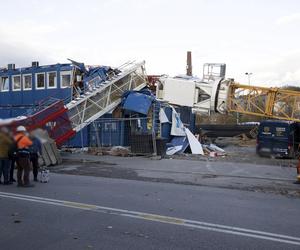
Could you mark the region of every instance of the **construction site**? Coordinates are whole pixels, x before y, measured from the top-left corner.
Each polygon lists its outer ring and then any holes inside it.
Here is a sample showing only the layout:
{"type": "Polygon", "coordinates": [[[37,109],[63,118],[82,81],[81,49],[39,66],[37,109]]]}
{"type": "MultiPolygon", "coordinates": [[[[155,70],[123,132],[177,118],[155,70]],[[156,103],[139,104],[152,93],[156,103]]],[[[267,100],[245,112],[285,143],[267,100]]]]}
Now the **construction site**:
{"type": "Polygon", "coordinates": [[[199,0],[152,0],[148,1],[130,0],[54,0],[48,1],[26,0],[1,1],[0,30],[0,250],[232,250],[300,250],[299,216],[300,200],[300,36],[298,32],[300,21],[300,1],[294,0],[277,1],[199,0]]]}
{"type": "MultiPolygon", "coordinates": [[[[300,93],[298,89],[280,88],[270,88],[241,84],[226,76],[226,64],[218,63],[207,63],[203,65],[203,78],[194,77],[192,71],[192,53],[187,51],[186,73],[174,77],[163,75],[147,75],[145,62],[128,62],[118,67],[102,66],[91,66],[69,59],[70,63],[40,66],[38,62],[33,62],[31,67],[16,68],[13,63],[0,70],[0,125],[14,130],[20,125],[25,126],[28,131],[33,131],[40,138],[43,148],[40,163],[54,172],[60,172],[96,175],[109,175],[107,168],[111,163],[102,162],[106,156],[127,157],[134,167],[136,158],[156,160],[153,165],[161,165],[161,160],[168,161],[175,159],[211,163],[228,162],[267,165],[271,165],[282,170],[271,177],[260,176],[271,183],[275,181],[276,192],[300,195],[298,186],[294,185],[300,177],[298,164],[300,133],[300,93]],[[276,186],[276,180],[283,182],[282,190],[276,186]],[[90,161],[94,163],[92,169],[85,163],[90,161]],[[76,167],[70,167],[70,162],[75,163],[76,167]]],[[[235,169],[218,174],[217,170],[207,171],[206,167],[198,173],[205,178],[245,178],[252,185],[251,181],[261,177],[257,174],[235,174],[235,169]]],[[[112,168],[112,177],[123,175],[124,169],[112,168]]],[[[162,173],[154,176],[158,179],[169,179],[168,174],[162,173]]],[[[189,168],[182,168],[183,173],[189,172],[189,168]]],[[[198,185],[206,182],[197,180],[198,185]]],[[[273,185],[267,185],[267,191],[273,185]]]]}
{"type": "MultiPolygon", "coordinates": [[[[192,53],[188,50],[186,61],[186,73],[177,76],[157,75],[147,75],[145,62],[127,62],[118,67],[106,66],[92,66],[69,59],[68,64],[40,65],[37,61],[28,67],[16,68],[14,64],[9,64],[0,70],[0,128],[18,133],[22,127],[41,142],[41,151],[39,159],[40,172],[39,179],[48,184],[51,190],[57,185],[62,187],[59,178],[77,178],[84,176],[88,178],[106,178],[110,184],[126,180],[148,183],[205,187],[278,196],[293,199],[300,199],[300,166],[299,161],[300,145],[300,90],[296,87],[271,88],[241,84],[226,76],[226,63],[204,63],[202,78],[193,76],[192,53]]],[[[0,196],[12,198],[10,193],[0,192],[0,196]]],[[[144,215],[151,220],[157,221],[156,215],[144,215]]],[[[78,203],[80,208],[91,205],[78,203]]],[[[17,199],[29,199],[25,196],[17,196],[17,199]]],[[[168,223],[177,218],[167,218],[168,223]]],[[[290,244],[300,244],[297,239],[290,244]]],[[[55,204],[56,200],[46,201],[55,204]]],[[[72,190],[78,189],[76,184],[72,190]]]]}

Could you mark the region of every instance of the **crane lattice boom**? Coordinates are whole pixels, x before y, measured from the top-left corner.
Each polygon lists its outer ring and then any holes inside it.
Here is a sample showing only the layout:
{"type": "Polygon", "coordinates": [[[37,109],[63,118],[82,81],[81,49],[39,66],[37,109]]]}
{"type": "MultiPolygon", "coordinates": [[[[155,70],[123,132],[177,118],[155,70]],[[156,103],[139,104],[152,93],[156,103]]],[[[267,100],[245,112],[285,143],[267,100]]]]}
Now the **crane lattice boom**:
{"type": "Polygon", "coordinates": [[[235,83],[231,83],[228,88],[227,111],[230,112],[234,112],[265,117],[277,119],[295,121],[300,122],[300,91],[295,91],[279,88],[271,88],[252,86],[235,83]]]}

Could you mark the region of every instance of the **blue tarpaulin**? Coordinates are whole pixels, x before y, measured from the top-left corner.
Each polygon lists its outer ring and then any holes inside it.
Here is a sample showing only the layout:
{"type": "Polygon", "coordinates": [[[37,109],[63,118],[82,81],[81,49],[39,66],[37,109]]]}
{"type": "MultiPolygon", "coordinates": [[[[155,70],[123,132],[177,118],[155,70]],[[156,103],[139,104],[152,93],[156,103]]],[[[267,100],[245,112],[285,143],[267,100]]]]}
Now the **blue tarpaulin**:
{"type": "Polygon", "coordinates": [[[128,110],[142,114],[147,115],[152,104],[152,103],[155,99],[152,95],[147,92],[139,91],[141,92],[131,91],[127,91],[123,96],[124,100],[123,98],[122,107],[127,110],[128,110]]]}

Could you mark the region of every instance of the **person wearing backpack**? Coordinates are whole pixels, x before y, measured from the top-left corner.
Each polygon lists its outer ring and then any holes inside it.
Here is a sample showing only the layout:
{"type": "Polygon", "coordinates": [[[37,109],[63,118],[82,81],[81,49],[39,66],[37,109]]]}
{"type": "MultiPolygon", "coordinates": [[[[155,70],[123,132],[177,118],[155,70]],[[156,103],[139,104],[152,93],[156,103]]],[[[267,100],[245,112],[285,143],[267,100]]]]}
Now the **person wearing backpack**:
{"type": "Polygon", "coordinates": [[[42,155],[42,146],[40,140],[32,133],[31,133],[29,138],[31,139],[32,143],[32,144],[29,149],[30,151],[30,160],[32,164],[34,180],[36,182],[38,181],[38,177],[37,179],[39,166],[38,158],[39,160],[39,155],[42,155]]]}
{"type": "Polygon", "coordinates": [[[6,127],[2,127],[0,130],[0,183],[2,183],[1,180],[2,174],[4,178],[4,180],[3,184],[6,185],[12,184],[9,181],[9,170],[10,166],[9,153],[9,149],[10,149],[13,142],[9,135],[9,131],[6,127]]]}
{"type": "Polygon", "coordinates": [[[32,142],[28,137],[26,128],[23,126],[18,126],[16,130],[17,133],[14,138],[17,143],[17,151],[16,155],[17,169],[17,178],[18,186],[21,187],[34,187],[30,183],[29,177],[30,173],[30,153],[29,148],[32,144],[32,142]]]}

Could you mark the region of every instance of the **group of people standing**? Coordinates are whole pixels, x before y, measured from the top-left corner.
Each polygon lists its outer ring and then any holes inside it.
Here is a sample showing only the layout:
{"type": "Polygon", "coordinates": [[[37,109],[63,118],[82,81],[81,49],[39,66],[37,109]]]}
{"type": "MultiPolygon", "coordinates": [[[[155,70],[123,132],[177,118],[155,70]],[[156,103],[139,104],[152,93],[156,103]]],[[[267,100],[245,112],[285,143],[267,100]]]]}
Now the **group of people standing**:
{"type": "Polygon", "coordinates": [[[30,183],[30,172],[32,166],[33,172],[34,181],[38,182],[38,172],[39,164],[38,162],[39,154],[41,154],[41,144],[38,138],[36,138],[33,134],[29,134],[24,126],[18,126],[15,135],[6,127],[1,127],[0,130],[0,184],[9,185],[16,181],[14,178],[14,174],[15,164],[17,167],[17,183],[18,187],[31,187],[35,186],[30,183]],[[3,181],[1,180],[3,175],[3,181]]]}

